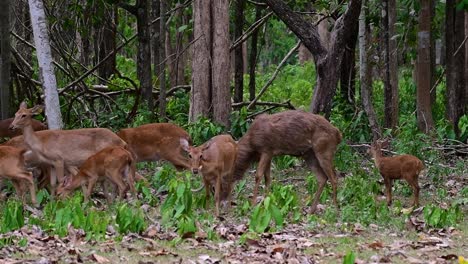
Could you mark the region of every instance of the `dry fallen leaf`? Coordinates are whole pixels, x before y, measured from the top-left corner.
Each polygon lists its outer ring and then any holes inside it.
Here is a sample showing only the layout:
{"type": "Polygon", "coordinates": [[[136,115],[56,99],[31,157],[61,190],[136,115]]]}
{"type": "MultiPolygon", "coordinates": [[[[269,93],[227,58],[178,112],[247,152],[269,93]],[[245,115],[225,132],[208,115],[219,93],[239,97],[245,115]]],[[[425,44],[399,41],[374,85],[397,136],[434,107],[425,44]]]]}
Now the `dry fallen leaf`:
{"type": "Polygon", "coordinates": [[[380,249],[384,247],[383,243],[380,241],[375,241],[375,242],[368,244],[367,247],[375,250],[380,249]]]}
{"type": "Polygon", "coordinates": [[[101,264],[104,263],[110,263],[110,260],[104,257],[97,254],[91,254],[90,257],[90,259],[96,261],[96,262],[101,264]]]}

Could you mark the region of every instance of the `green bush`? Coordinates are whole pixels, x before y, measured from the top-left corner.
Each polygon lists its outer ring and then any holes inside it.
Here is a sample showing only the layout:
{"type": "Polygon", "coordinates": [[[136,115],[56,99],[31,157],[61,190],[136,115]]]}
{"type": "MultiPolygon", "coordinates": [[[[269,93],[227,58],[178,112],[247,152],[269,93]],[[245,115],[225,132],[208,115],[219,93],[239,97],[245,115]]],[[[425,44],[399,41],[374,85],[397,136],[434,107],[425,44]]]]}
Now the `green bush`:
{"type": "Polygon", "coordinates": [[[144,231],[147,225],[145,221],[144,216],[142,209],[131,208],[127,203],[123,202],[117,206],[116,225],[117,223],[119,233],[123,235],[129,232],[138,233],[144,231]]]}

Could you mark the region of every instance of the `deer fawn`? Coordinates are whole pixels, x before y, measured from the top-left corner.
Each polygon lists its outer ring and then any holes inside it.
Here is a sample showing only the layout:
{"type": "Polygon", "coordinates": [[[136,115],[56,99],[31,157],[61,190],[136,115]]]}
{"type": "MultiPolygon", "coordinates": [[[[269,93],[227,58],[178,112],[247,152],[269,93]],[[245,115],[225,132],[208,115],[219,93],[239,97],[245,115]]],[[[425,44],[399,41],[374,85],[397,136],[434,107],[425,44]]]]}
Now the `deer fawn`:
{"type": "Polygon", "coordinates": [[[304,159],[307,165],[316,175],[318,182],[318,189],[314,196],[311,208],[313,214],[316,210],[319,198],[328,179],[331,183],[333,191],[333,202],[337,207],[337,181],[333,165],[333,159],[338,145],[341,141],[342,137],[340,131],[321,116],[297,110],[290,110],[270,115],[262,114],[256,118],[245,135],[238,141],[238,155],[233,176],[235,180],[240,180],[250,165],[254,162],[258,162],[255,181],[255,186],[252,201],[255,205],[259,184],[262,176],[264,177],[267,190],[271,184],[270,169],[272,157],[280,155],[289,155],[301,157],[304,159]]]}
{"type": "Polygon", "coordinates": [[[116,134],[128,144],[129,148],[136,156],[136,162],[151,161],[157,161],[161,159],[167,160],[175,166],[177,170],[187,169],[190,167],[187,158],[182,153],[182,144],[190,145],[192,141],[189,135],[185,130],[174,124],[168,123],[156,123],[152,124],[148,124],[133,128],[122,129],[116,134]]]}
{"type": "MultiPolygon", "coordinates": [[[[14,137],[22,135],[22,131],[19,129],[13,129],[15,130],[9,129],[9,128],[14,119],[15,118],[7,118],[9,119],[0,120],[0,138],[5,137],[13,138],[14,137]]],[[[34,131],[39,131],[48,129],[46,125],[36,120],[32,119],[31,122],[32,127],[34,131]]]]}
{"type": "MultiPolygon", "coordinates": [[[[131,153],[122,147],[107,147],[87,159],[81,166],[78,173],[69,178],[60,185],[57,192],[60,197],[67,196],[71,192],[85,183],[87,183],[87,187],[84,196],[86,201],[88,200],[97,181],[103,181],[106,179],[115,184],[119,191],[119,197],[123,199],[127,186],[123,180],[126,179],[129,187],[134,194],[136,193],[134,183],[136,166],[135,168],[135,162],[131,153]]],[[[110,203],[110,198],[106,189],[105,190],[105,194],[108,201],[110,203]]]]}
{"type": "Polygon", "coordinates": [[[24,188],[25,184],[29,186],[29,189],[31,197],[31,202],[35,205],[37,204],[36,199],[36,195],[35,186],[33,178],[32,173],[26,170],[24,166],[24,160],[23,156],[26,150],[8,146],[0,146],[0,177],[3,178],[10,179],[12,182],[19,197],[25,200],[24,193],[24,188]]]}
{"type": "Polygon", "coordinates": [[[70,130],[47,130],[34,132],[32,126],[32,116],[39,114],[42,110],[43,106],[36,106],[30,109],[27,108],[24,101],[15,115],[15,119],[10,126],[11,129],[21,128],[23,132],[23,137],[13,138],[19,141],[23,140],[28,150],[32,151],[31,155],[37,163],[51,167],[50,177],[52,194],[54,194],[57,180],[62,183],[65,167],[69,171],[73,171],[72,167],[79,167],[88,157],[109,146],[118,146],[125,147],[126,143],[110,130],[102,128],[94,128],[70,130]]]}
{"type": "Polygon", "coordinates": [[[186,141],[180,142],[184,149],[189,154],[191,171],[195,174],[201,173],[202,175],[207,198],[209,198],[211,190],[211,186],[215,187],[216,216],[219,216],[219,205],[222,200],[227,200],[227,204],[229,208],[232,187],[233,183],[232,178],[232,174],[237,154],[237,145],[230,135],[220,135],[214,137],[202,145],[197,147],[192,147],[188,145],[186,141]]]}
{"type": "Polygon", "coordinates": [[[416,157],[411,155],[401,155],[390,157],[383,157],[381,152],[382,142],[376,141],[371,145],[370,152],[378,169],[384,180],[385,187],[386,191],[387,205],[391,205],[392,201],[392,186],[393,180],[400,179],[406,180],[413,190],[414,197],[413,206],[419,206],[419,192],[420,188],[418,184],[418,179],[419,173],[423,170],[424,166],[422,161],[416,157]]]}

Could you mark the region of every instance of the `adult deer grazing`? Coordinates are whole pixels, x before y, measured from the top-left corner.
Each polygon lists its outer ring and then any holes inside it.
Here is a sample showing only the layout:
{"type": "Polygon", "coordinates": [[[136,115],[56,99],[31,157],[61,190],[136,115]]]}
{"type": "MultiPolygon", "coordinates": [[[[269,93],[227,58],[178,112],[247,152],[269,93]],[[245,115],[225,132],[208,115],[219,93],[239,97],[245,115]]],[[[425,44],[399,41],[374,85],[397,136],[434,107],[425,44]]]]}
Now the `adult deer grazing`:
{"type": "MultiPolygon", "coordinates": [[[[136,193],[134,182],[136,166],[132,154],[123,147],[107,147],[87,159],[81,166],[78,173],[69,178],[60,185],[57,192],[59,196],[66,196],[71,192],[85,183],[87,183],[86,193],[84,194],[85,200],[88,200],[97,181],[103,181],[107,179],[118,187],[119,193],[119,197],[123,199],[127,186],[124,182],[126,178],[129,187],[134,194],[136,193]]],[[[108,202],[110,202],[110,198],[105,187],[105,192],[108,202]]]]}
{"type": "Polygon", "coordinates": [[[370,152],[374,160],[374,162],[384,180],[385,187],[386,191],[387,205],[391,205],[392,201],[392,186],[393,180],[400,179],[406,180],[413,190],[414,197],[413,206],[419,206],[419,192],[420,188],[418,184],[418,178],[420,173],[424,168],[423,162],[415,156],[409,155],[401,155],[390,157],[383,157],[381,152],[382,142],[376,141],[371,145],[370,152]]]}
{"type": "Polygon", "coordinates": [[[173,164],[177,170],[185,169],[190,167],[188,160],[183,154],[182,144],[191,145],[191,139],[188,133],[183,129],[175,124],[167,123],[155,123],[138,126],[140,127],[122,129],[116,134],[128,144],[130,150],[135,154],[137,162],[152,161],[157,161],[161,159],[167,160],[173,164]]]}
{"type": "Polygon", "coordinates": [[[41,113],[43,106],[36,106],[30,109],[27,108],[24,101],[15,115],[15,118],[10,127],[13,129],[20,128],[23,132],[23,138],[18,137],[18,140],[24,139],[24,143],[32,153],[31,155],[38,164],[48,165],[52,168],[50,177],[52,194],[54,193],[57,181],[62,182],[65,168],[72,172],[74,167],[79,167],[88,157],[109,146],[117,146],[126,147],[126,143],[110,130],[102,128],[93,128],[70,130],[47,130],[34,132],[31,125],[32,116],[41,113]]]}
{"type": "Polygon", "coordinates": [[[0,146],[0,177],[2,178],[11,180],[19,197],[25,200],[24,193],[24,187],[25,185],[29,186],[29,189],[31,197],[31,202],[36,206],[36,193],[32,173],[26,170],[24,166],[24,162],[23,155],[27,150],[8,146],[0,146]]]}
{"type": "Polygon", "coordinates": [[[219,206],[221,201],[226,200],[229,207],[231,193],[233,184],[232,174],[237,154],[237,145],[230,135],[220,135],[214,137],[202,145],[197,147],[192,147],[188,145],[186,141],[182,141],[181,144],[186,152],[189,154],[191,171],[195,174],[202,173],[204,185],[206,192],[206,197],[209,198],[211,189],[211,185],[215,187],[216,216],[219,216],[219,206]]]}
{"type": "Polygon", "coordinates": [[[238,143],[238,155],[233,176],[235,180],[240,180],[246,171],[252,163],[258,161],[255,182],[255,186],[252,201],[256,204],[256,198],[258,193],[258,189],[262,176],[265,178],[265,183],[267,190],[271,184],[270,171],[272,157],[280,155],[289,155],[301,157],[304,159],[307,165],[316,175],[318,182],[318,188],[313,199],[311,210],[313,214],[316,210],[319,198],[328,179],[331,183],[333,191],[333,201],[337,207],[337,181],[333,165],[333,159],[338,145],[341,141],[342,137],[340,131],[321,116],[297,110],[290,110],[270,115],[259,115],[254,121],[247,132],[238,143]]]}
{"type": "MultiPolygon", "coordinates": [[[[14,119],[15,118],[7,118],[9,119],[0,120],[0,138],[7,137],[12,138],[17,136],[22,135],[22,131],[19,129],[13,129],[15,130],[9,129],[9,128],[14,119]]],[[[48,129],[46,125],[32,118],[31,122],[32,128],[35,131],[39,131],[48,129]]]]}

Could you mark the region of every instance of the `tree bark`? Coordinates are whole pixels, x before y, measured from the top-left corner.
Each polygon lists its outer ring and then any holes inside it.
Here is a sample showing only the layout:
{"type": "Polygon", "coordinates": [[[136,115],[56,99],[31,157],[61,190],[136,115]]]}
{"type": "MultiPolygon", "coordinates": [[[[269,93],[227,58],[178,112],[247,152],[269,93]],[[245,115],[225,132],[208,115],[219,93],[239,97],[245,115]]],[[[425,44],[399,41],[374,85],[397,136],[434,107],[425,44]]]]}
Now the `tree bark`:
{"type": "Polygon", "coordinates": [[[357,20],[355,26],[351,29],[353,33],[351,37],[347,43],[344,51],[343,56],[340,73],[341,74],[340,79],[340,88],[343,98],[347,99],[350,104],[354,104],[355,98],[354,100],[355,92],[355,77],[356,73],[355,64],[355,51],[358,35],[358,22],[357,20]]]}
{"type": "Polygon", "coordinates": [[[147,101],[148,110],[152,112],[154,107],[153,99],[152,94],[152,86],[151,63],[151,45],[150,40],[149,17],[149,12],[150,6],[147,0],[137,0],[136,5],[137,28],[138,40],[137,70],[137,73],[140,84],[143,99],[147,101]]]}
{"type": "Polygon", "coordinates": [[[363,0],[359,22],[359,50],[360,72],[361,97],[363,106],[369,120],[369,124],[372,132],[373,138],[375,140],[379,139],[381,135],[381,131],[377,121],[376,115],[374,109],[372,102],[372,92],[371,71],[371,67],[369,67],[369,56],[367,52],[369,40],[369,35],[367,30],[366,15],[366,0],[363,0]]]}
{"type": "Polygon", "coordinates": [[[10,42],[10,0],[5,0],[0,2],[0,35],[2,36],[0,39],[0,118],[5,119],[10,117],[10,67],[11,63],[10,42]]]}
{"type": "Polygon", "coordinates": [[[229,37],[229,0],[215,0],[212,2],[213,20],[217,23],[213,23],[213,54],[212,58],[213,64],[212,70],[213,82],[213,97],[212,101],[213,105],[213,117],[214,121],[223,125],[228,129],[230,126],[230,120],[229,120],[231,109],[230,91],[229,64],[230,66],[229,57],[230,42],[229,37]]]}
{"type": "Polygon", "coordinates": [[[190,102],[190,109],[189,118],[190,122],[194,122],[201,116],[208,117],[210,112],[211,92],[211,42],[211,1],[201,0],[193,0],[194,40],[196,40],[193,45],[192,72],[192,88],[190,102]]]}
{"type": "MultiPolygon", "coordinates": [[[[160,20],[158,20],[152,25],[153,35],[153,40],[152,38],[153,43],[152,52],[153,52],[152,56],[153,64],[153,74],[158,77],[160,70],[160,20]]],[[[152,11],[151,15],[153,20],[157,19],[160,15],[160,0],[153,0],[152,3],[152,11]]]]}
{"type": "Polygon", "coordinates": [[[395,59],[392,53],[396,47],[393,43],[392,38],[394,34],[394,17],[390,18],[390,16],[394,14],[395,4],[394,0],[382,0],[383,9],[382,10],[383,38],[384,76],[384,91],[385,127],[390,128],[395,128],[398,123],[398,89],[397,84],[394,78],[394,74],[397,74],[395,64],[392,60],[395,59]]]}
{"type": "MultiPolygon", "coordinates": [[[[255,99],[256,85],[256,70],[257,60],[258,54],[257,56],[259,30],[257,29],[252,33],[251,42],[251,46],[249,60],[249,101],[253,101],[255,99]]],[[[255,8],[255,21],[259,21],[260,20],[262,15],[262,11],[261,7],[257,6],[255,8]]]]}
{"type": "MultiPolygon", "coordinates": [[[[243,70],[244,66],[243,59],[243,45],[239,45],[234,51],[234,84],[235,82],[234,89],[234,103],[243,102],[243,70]]],[[[245,0],[236,0],[235,14],[234,21],[234,39],[238,39],[242,36],[244,23],[244,18],[245,0]]]]}
{"type": "Polygon", "coordinates": [[[431,109],[431,80],[430,76],[432,75],[431,70],[431,46],[430,48],[431,40],[431,7],[430,0],[421,0],[421,7],[418,19],[419,19],[418,42],[417,67],[417,117],[418,127],[423,133],[428,133],[433,129],[434,125],[431,109]]]}
{"type": "Polygon", "coordinates": [[[38,61],[38,65],[44,90],[45,100],[45,112],[47,119],[49,129],[62,129],[62,121],[60,109],[60,104],[57,90],[57,86],[54,69],[50,44],[47,27],[47,23],[42,0],[29,0],[29,5],[34,38],[38,61]]]}
{"type": "MultiPolygon", "coordinates": [[[[161,38],[161,42],[159,55],[160,55],[159,61],[161,62],[160,72],[159,77],[160,75],[160,84],[159,105],[159,113],[161,121],[166,119],[166,80],[165,61],[166,57],[165,48],[163,44],[165,38],[161,38]]],[[[163,0],[160,3],[160,27],[159,31],[163,34],[160,36],[164,36],[166,31],[166,24],[165,26],[166,21],[165,16],[166,10],[165,1],[163,0]]]]}
{"type": "Polygon", "coordinates": [[[276,15],[287,25],[313,54],[316,67],[317,79],[310,110],[314,113],[322,112],[329,116],[332,105],[332,99],[335,93],[340,74],[339,73],[345,45],[351,37],[352,33],[351,27],[358,21],[361,5],[361,0],[351,0],[348,4],[347,9],[335,23],[331,36],[331,40],[330,49],[328,50],[323,46],[316,26],[302,18],[301,15],[293,11],[282,0],[266,0],[266,2],[276,15]]]}
{"type": "MultiPolygon", "coordinates": [[[[106,4],[104,4],[105,11],[104,9],[105,16],[104,20],[105,22],[102,28],[102,37],[100,40],[98,56],[98,61],[100,61],[104,58],[116,48],[117,17],[118,12],[116,6],[109,6],[106,4]]],[[[112,57],[105,62],[102,66],[98,68],[98,75],[104,79],[108,79],[115,71],[116,67],[116,53],[114,53],[112,57]]]]}
{"type": "MultiPolygon", "coordinates": [[[[454,125],[457,135],[459,135],[459,126],[458,124],[459,120],[464,113],[465,108],[467,103],[464,97],[465,93],[465,82],[468,80],[465,80],[465,73],[464,69],[465,65],[465,48],[461,47],[458,53],[455,57],[455,69],[457,73],[456,80],[456,95],[457,93],[456,117],[454,120],[454,125]]],[[[456,10],[455,17],[455,47],[458,49],[462,44],[465,38],[465,10],[456,10]]],[[[467,45],[466,43],[463,45],[467,45]]]]}

